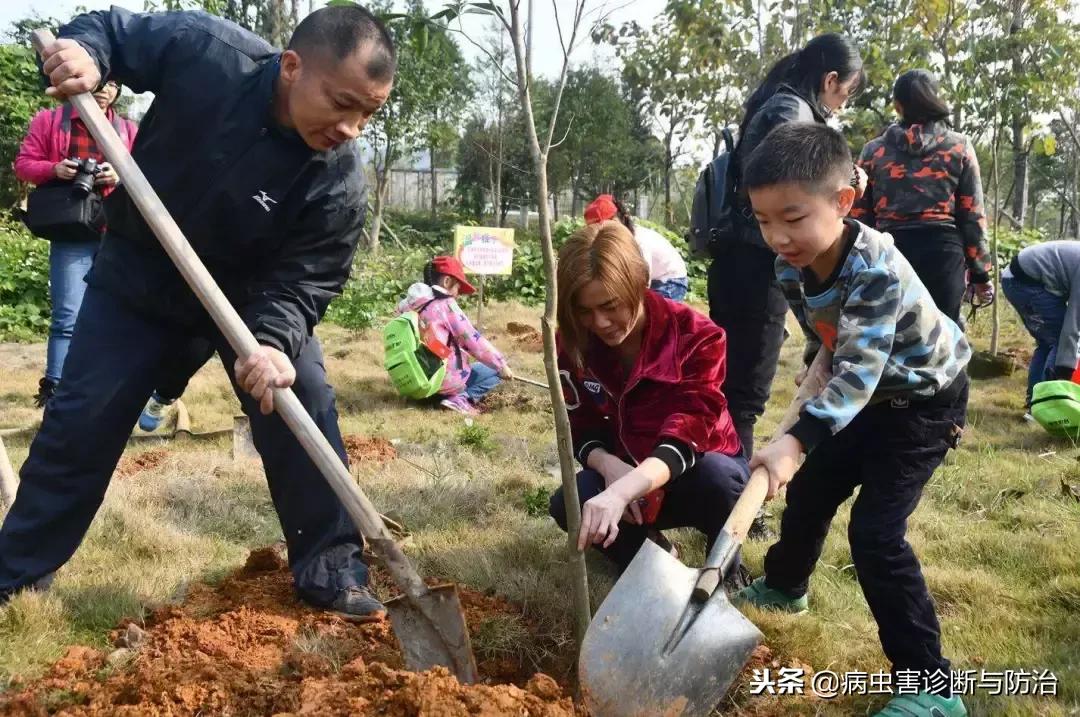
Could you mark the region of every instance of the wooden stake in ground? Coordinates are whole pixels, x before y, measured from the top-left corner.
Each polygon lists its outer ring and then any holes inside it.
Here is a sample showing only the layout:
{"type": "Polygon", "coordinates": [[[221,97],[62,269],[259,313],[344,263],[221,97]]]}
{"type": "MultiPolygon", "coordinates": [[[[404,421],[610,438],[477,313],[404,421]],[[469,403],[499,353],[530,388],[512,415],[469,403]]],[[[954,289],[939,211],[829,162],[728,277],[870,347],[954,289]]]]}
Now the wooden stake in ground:
{"type": "Polygon", "coordinates": [[[0,506],[6,510],[10,508],[14,501],[18,485],[18,480],[9,459],[2,439],[0,439],[0,506]]]}

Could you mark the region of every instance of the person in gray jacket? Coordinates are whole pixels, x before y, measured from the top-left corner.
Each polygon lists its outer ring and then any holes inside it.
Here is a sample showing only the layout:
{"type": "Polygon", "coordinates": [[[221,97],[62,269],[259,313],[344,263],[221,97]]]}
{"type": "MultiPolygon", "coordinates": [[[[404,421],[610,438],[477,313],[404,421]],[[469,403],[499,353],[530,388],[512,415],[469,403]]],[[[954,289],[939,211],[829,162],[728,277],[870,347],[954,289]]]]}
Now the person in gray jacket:
{"type": "Polygon", "coordinates": [[[1020,316],[1026,328],[1037,343],[1030,365],[1025,406],[1030,409],[1034,384],[1045,380],[1070,379],[1077,364],[1080,333],[1080,242],[1072,240],[1046,242],[1023,248],[1013,259],[1002,275],[1001,284],[1004,294],[1020,316]]]}

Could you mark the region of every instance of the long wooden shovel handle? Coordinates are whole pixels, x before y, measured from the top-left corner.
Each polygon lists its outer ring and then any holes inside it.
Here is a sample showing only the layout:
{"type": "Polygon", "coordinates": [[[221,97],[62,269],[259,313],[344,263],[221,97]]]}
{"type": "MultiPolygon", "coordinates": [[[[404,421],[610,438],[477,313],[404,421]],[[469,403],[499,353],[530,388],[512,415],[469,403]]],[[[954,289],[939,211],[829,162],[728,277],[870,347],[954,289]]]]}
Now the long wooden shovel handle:
{"type": "MultiPolygon", "coordinates": [[[[769,472],[763,467],[758,467],[752,473],[736,504],[726,520],[721,532],[698,578],[694,591],[695,597],[704,598],[713,593],[720,582],[726,554],[743,542],[751,525],[767,496],[769,485],[769,472]]],[[[803,404],[823,389],[822,377],[828,375],[832,356],[823,346],[816,355],[799,390],[781,419],[771,440],[781,438],[797,420],[803,404]]]]}
{"type": "MultiPolygon", "coordinates": [[[[90,93],[83,93],[69,98],[105,156],[123,181],[127,192],[175,265],[239,357],[245,357],[258,350],[259,344],[192,248],[90,93]]],[[[382,557],[397,586],[409,596],[418,596],[428,592],[426,586],[395,542],[372,505],[291,389],[274,388],[274,407],[296,437],[343,504],[357,528],[369,541],[373,550],[382,557]]],[[[32,44],[39,53],[56,40],[48,30],[36,30],[31,35],[32,44]]]]}

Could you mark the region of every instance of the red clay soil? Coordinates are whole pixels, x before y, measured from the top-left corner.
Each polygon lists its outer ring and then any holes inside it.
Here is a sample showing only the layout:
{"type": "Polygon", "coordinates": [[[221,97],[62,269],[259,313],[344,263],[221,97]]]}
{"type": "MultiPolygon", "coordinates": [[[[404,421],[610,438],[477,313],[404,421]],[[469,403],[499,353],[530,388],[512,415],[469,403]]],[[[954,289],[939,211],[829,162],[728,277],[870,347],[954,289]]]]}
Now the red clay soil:
{"type": "Polygon", "coordinates": [[[542,352],[543,348],[543,341],[541,332],[530,325],[518,322],[509,322],[506,327],[507,332],[511,335],[519,346],[526,350],[534,352],[542,352]]]}
{"type": "Polygon", "coordinates": [[[350,463],[357,463],[367,461],[386,462],[397,458],[397,452],[394,446],[386,439],[379,437],[368,437],[354,434],[342,436],[350,463]]]}
{"type": "Polygon", "coordinates": [[[117,478],[130,478],[142,472],[155,469],[164,463],[171,453],[163,448],[155,448],[133,455],[126,455],[121,458],[114,473],[117,478]]]}
{"type": "MultiPolygon", "coordinates": [[[[576,714],[571,700],[553,679],[545,675],[493,675],[480,665],[486,683],[515,678],[521,684],[484,684],[464,686],[442,668],[422,673],[406,672],[388,622],[358,625],[329,613],[315,611],[297,602],[286,563],[273,547],[254,551],[245,566],[217,586],[193,585],[183,605],[158,608],[145,623],[145,639],[135,652],[111,655],[120,666],[110,666],[106,654],[88,647],[72,646],[43,678],[0,696],[0,715],[68,715],[119,716],[228,715],[232,717],[306,715],[353,717],[360,715],[408,716],[525,715],[559,717],[576,714]]],[[[462,597],[471,626],[487,615],[517,611],[510,603],[465,590],[462,597]]],[[[125,644],[126,622],[112,634],[117,645],[125,644]]]]}

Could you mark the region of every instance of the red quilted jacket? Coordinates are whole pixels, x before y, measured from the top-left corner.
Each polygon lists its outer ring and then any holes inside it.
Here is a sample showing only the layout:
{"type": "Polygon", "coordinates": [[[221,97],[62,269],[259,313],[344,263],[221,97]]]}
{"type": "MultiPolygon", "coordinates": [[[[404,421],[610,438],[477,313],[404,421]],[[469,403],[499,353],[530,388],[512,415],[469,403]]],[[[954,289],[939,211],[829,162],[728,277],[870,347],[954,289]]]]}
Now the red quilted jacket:
{"type": "Polygon", "coordinates": [[[607,450],[633,466],[647,458],[663,437],[675,438],[699,452],[717,452],[736,456],[742,449],[727,408],[727,401],[721,390],[726,371],[726,339],[724,331],[695,310],[649,291],[645,300],[646,325],[641,352],[629,376],[624,376],[616,353],[594,337],[584,356],[584,369],[579,371],[561,349],[558,356],[576,453],[587,441],[600,440],[607,450]]]}

